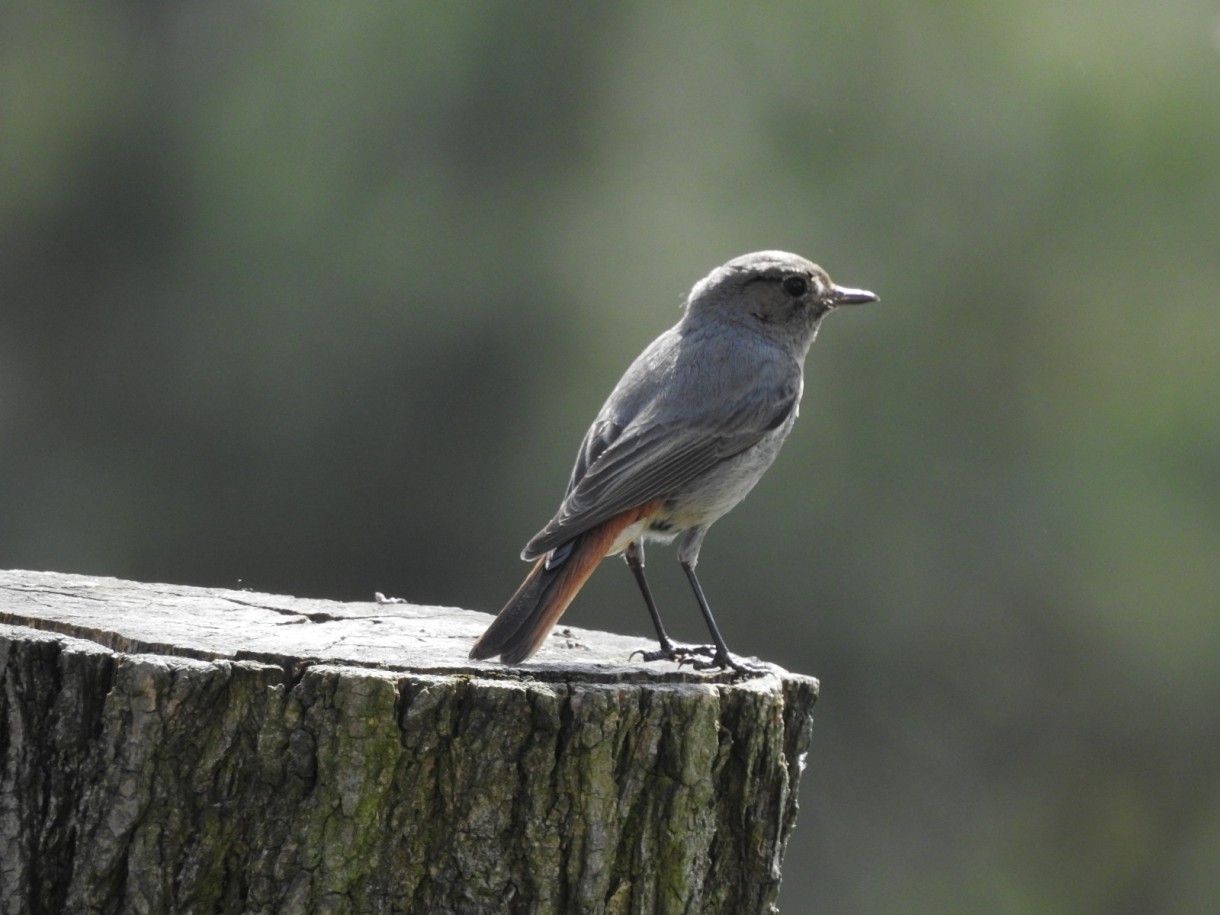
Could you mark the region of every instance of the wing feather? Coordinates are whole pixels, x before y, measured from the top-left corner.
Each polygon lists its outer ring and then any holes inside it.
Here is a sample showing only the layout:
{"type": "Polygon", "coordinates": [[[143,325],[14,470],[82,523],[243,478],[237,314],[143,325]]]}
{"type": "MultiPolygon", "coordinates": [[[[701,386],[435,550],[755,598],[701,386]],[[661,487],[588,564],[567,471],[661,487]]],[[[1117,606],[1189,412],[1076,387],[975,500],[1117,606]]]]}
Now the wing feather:
{"type": "Polygon", "coordinates": [[[754,396],[731,411],[675,422],[658,422],[622,427],[610,421],[595,422],[582,445],[566,496],[556,516],[527,545],[521,557],[535,559],[612,517],[652,500],[679,493],[712,468],[752,447],[785,421],[799,400],[799,380],[782,384],[767,397],[754,396]]]}

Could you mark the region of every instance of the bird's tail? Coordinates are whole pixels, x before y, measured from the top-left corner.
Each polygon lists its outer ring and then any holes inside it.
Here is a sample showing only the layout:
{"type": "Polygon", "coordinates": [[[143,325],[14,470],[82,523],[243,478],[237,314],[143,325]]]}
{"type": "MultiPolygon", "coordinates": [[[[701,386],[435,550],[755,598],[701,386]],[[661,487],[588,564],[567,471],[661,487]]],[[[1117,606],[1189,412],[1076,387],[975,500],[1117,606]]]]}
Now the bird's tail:
{"type": "Polygon", "coordinates": [[[517,664],[536,652],[559,618],[622,532],[653,508],[651,504],[621,514],[582,534],[538,560],[524,581],[470,651],[470,659],[481,660],[497,656],[505,663],[517,664]]]}

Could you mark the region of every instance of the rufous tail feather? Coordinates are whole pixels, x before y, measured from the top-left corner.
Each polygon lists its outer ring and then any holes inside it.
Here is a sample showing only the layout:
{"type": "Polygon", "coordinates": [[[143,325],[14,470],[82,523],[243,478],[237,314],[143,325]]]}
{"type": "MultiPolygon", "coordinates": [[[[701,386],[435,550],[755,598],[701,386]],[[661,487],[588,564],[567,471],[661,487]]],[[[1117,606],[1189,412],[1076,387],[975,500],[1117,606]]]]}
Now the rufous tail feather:
{"type": "Polygon", "coordinates": [[[547,556],[540,558],[517,590],[470,651],[470,659],[481,660],[498,656],[504,663],[517,664],[536,652],[567,607],[622,532],[641,517],[651,513],[654,503],[625,512],[578,536],[565,558],[547,569],[547,556]]]}

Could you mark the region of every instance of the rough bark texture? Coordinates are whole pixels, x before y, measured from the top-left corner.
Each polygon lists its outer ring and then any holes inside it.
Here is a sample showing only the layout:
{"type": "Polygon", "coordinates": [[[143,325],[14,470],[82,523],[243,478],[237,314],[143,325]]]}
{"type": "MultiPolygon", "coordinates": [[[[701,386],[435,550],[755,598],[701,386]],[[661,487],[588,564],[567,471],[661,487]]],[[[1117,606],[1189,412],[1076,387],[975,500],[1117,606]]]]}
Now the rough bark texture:
{"type": "Polygon", "coordinates": [[[796,815],[796,786],[809,740],[817,682],[780,671],[743,681],[628,660],[642,640],[574,630],[553,638],[534,663],[515,669],[469,662],[464,655],[489,618],[473,611],[405,605],[351,604],[43,573],[0,572],[0,908],[4,913],[81,912],[749,913],[774,911],[784,846],[796,815]]]}

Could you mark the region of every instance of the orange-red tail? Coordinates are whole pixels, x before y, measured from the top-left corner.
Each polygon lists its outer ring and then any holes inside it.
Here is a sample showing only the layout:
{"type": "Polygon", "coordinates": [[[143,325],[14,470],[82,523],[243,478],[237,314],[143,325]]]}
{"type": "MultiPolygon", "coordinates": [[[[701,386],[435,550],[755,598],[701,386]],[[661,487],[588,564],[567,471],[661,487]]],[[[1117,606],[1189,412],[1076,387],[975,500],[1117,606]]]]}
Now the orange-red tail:
{"type": "Polygon", "coordinates": [[[471,649],[470,658],[478,660],[499,656],[504,663],[517,664],[535,653],[577,593],[622,532],[655,506],[651,504],[625,512],[578,536],[565,557],[547,569],[547,556],[540,558],[516,592],[471,649]]]}

